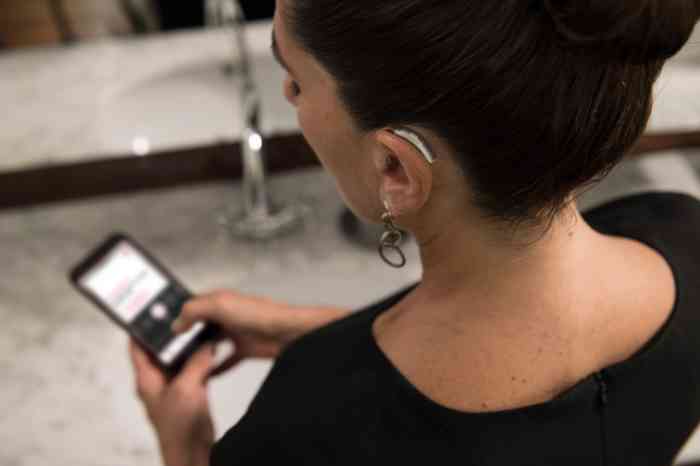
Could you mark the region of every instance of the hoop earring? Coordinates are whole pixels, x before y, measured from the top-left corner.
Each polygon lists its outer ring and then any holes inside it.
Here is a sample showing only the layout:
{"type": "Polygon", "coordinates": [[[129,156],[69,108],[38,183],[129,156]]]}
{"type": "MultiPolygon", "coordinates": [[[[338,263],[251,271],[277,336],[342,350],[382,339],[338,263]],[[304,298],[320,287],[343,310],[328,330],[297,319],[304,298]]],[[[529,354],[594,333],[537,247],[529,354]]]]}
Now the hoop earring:
{"type": "Polygon", "coordinates": [[[382,216],[386,231],[382,234],[378,250],[381,257],[387,264],[395,268],[403,268],[406,264],[406,258],[399,245],[403,238],[403,233],[393,224],[393,217],[390,211],[389,206],[386,200],[383,200],[386,210],[386,211],[382,216]],[[386,250],[394,250],[401,258],[400,263],[393,262],[386,257],[386,250]]]}

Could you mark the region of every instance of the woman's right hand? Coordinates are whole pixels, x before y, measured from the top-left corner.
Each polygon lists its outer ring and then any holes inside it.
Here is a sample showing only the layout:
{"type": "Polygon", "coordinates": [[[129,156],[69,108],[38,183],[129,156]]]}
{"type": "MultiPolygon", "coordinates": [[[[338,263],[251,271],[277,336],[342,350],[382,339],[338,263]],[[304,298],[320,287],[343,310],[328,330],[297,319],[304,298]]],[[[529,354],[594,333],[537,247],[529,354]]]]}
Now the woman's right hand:
{"type": "Polygon", "coordinates": [[[216,290],[193,298],[185,303],[179,317],[173,324],[173,331],[181,333],[189,329],[195,322],[206,321],[218,325],[222,331],[222,338],[231,340],[235,346],[233,355],[212,370],[211,375],[217,375],[227,370],[245,358],[276,358],[292,340],[317,327],[345,315],[348,311],[325,309],[303,309],[261,297],[243,295],[230,290],[216,290]]]}

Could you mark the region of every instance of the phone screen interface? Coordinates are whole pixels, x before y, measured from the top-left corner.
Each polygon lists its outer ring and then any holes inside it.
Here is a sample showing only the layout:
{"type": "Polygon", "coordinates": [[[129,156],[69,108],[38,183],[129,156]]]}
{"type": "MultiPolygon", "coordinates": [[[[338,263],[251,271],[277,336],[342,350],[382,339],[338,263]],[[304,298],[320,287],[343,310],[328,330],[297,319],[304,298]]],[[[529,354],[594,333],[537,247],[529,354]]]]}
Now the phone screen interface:
{"type": "Polygon", "coordinates": [[[175,336],[170,329],[170,323],[176,316],[176,310],[166,306],[160,301],[168,288],[170,283],[168,279],[143,256],[136,248],[126,241],[121,241],[80,280],[81,285],[93,294],[112,310],[115,315],[125,323],[149,345],[163,362],[171,363],[196,336],[204,330],[204,323],[197,322],[188,332],[175,336]]]}
{"type": "Polygon", "coordinates": [[[168,286],[168,280],[144,258],[142,254],[127,242],[121,241],[102,260],[81,279],[82,285],[97,296],[101,300],[122,320],[128,324],[134,321],[147,304],[151,301],[168,286]]]}

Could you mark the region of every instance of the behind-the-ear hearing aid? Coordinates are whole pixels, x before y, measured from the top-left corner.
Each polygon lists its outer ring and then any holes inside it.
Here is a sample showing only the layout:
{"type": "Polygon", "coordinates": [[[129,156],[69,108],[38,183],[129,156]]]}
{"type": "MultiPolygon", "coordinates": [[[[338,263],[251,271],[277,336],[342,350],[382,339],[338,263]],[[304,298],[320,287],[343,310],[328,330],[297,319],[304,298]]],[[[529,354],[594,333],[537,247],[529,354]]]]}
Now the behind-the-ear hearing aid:
{"type": "Polygon", "coordinates": [[[422,138],[413,130],[406,128],[391,128],[391,131],[398,136],[406,140],[414,146],[425,158],[431,166],[435,161],[436,157],[422,138]]]}

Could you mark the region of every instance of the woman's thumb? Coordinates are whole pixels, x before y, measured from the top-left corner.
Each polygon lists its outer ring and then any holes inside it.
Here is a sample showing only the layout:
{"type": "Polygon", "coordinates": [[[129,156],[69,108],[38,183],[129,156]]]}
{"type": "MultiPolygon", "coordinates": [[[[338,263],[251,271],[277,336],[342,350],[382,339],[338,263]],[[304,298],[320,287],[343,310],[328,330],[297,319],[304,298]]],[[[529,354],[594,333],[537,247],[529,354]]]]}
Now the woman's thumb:
{"type": "Polygon", "coordinates": [[[185,303],[177,319],[172,323],[171,328],[174,333],[178,334],[187,331],[195,322],[202,321],[216,321],[222,311],[220,301],[220,292],[213,292],[193,299],[185,303]]]}
{"type": "Polygon", "coordinates": [[[171,329],[173,333],[178,334],[183,333],[191,327],[192,323],[188,321],[187,317],[180,315],[177,319],[173,321],[171,325],[171,329]]]}
{"type": "Polygon", "coordinates": [[[171,325],[171,330],[176,334],[180,334],[186,332],[197,321],[206,319],[206,317],[201,310],[190,305],[186,305],[182,308],[181,312],[171,325]]]}

